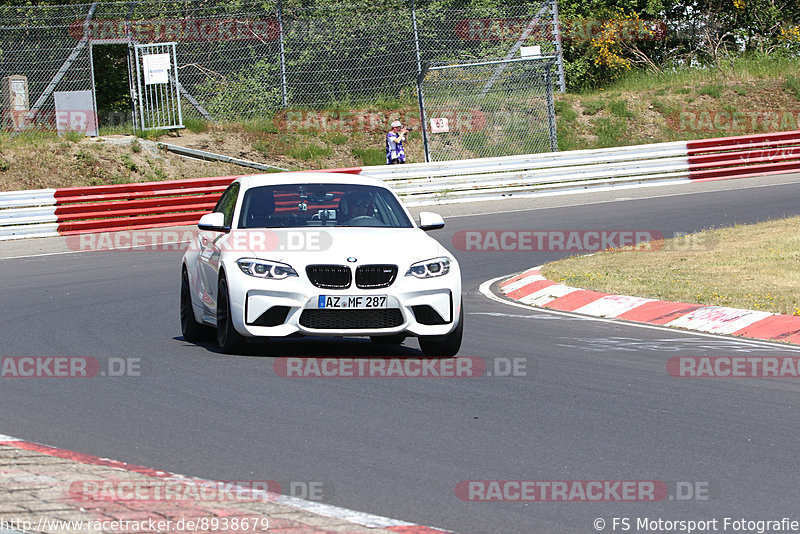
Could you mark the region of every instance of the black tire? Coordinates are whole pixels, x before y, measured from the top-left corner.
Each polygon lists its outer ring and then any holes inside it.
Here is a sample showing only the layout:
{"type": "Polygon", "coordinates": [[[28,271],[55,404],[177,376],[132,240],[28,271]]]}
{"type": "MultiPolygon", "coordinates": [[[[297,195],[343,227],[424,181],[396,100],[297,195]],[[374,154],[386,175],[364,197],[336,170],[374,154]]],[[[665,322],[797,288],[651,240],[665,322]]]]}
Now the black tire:
{"type": "Polygon", "coordinates": [[[431,357],[451,357],[456,355],[460,349],[463,335],[463,303],[456,328],[449,334],[442,336],[419,336],[419,342],[420,348],[425,355],[431,357]]]}
{"type": "Polygon", "coordinates": [[[196,322],[192,307],[191,297],[188,274],[185,268],[182,269],[181,284],[180,307],[181,330],[184,339],[189,342],[195,342],[204,340],[209,338],[210,329],[201,324],[196,322]]]}
{"type": "Polygon", "coordinates": [[[405,340],[407,336],[403,334],[396,334],[398,335],[380,336],[370,336],[371,342],[381,345],[401,345],[405,340]]]}
{"type": "Polygon", "coordinates": [[[231,318],[231,308],[228,288],[226,280],[224,276],[219,279],[218,287],[217,310],[217,341],[220,348],[225,354],[234,354],[240,352],[245,342],[244,337],[236,331],[231,318]]]}

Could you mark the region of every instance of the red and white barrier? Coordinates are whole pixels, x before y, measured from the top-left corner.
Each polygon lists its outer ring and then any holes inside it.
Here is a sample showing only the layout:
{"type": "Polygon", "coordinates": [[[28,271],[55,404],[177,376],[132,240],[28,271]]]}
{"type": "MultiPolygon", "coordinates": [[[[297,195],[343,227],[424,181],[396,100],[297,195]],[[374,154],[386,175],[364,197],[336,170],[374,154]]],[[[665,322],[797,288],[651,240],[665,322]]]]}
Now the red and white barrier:
{"type": "MultiPolygon", "coordinates": [[[[756,135],[598,149],[432,163],[329,169],[320,172],[343,172],[381,178],[411,206],[531,196],[547,191],[584,190],[592,188],[662,182],[715,180],[800,171],[800,130],[756,135]]],[[[0,240],[194,224],[202,214],[211,210],[224,189],[237,175],[212,178],[0,193],[0,240]]]]}

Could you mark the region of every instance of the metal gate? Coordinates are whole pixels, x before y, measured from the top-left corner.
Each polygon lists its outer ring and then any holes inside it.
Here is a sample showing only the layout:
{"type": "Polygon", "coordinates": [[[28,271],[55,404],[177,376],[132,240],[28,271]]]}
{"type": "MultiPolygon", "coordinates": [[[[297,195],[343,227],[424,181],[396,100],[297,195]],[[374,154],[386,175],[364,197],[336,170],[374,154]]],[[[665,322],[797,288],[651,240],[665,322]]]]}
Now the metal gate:
{"type": "Polygon", "coordinates": [[[471,63],[425,67],[419,76],[417,82],[426,161],[442,161],[558,151],[553,96],[553,71],[555,56],[538,56],[471,63]]]}
{"type": "Polygon", "coordinates": [[[176,42],[151,44],[137,44],[133,46],[132,62],[134,66],[130,71],[135,71],[134,104],[134,119],[135,127],[140,130],[159,129],[172,129],[183,128],[180,94],[176,57],[176,42]]]}

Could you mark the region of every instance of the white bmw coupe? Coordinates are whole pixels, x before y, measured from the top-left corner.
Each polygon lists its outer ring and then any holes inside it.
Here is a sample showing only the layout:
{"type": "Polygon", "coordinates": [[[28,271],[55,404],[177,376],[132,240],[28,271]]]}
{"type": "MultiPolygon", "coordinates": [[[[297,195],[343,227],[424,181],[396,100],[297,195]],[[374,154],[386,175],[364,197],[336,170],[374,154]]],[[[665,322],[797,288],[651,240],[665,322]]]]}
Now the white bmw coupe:
{"type": "Polygon", "coordinates": [[[216,328],[217,340],[224,353],[236,353],[247,339],[294,336],[369,336],[375,343],[400,344],[409,336],[416,337],[425,356],[454,356],[460,349],[463,327],[460,268],[454,256],[425,232],[444,227],[444,221],[437,213],[421,212],[417,225],[396,195],[380,181],[350,174],[302,172],[240,177],[226,189],[213,211],[199,219],[199,231],[183,256],[180,307],[182,334],[187,341],[199,340],[210,326],[216,328]]]}

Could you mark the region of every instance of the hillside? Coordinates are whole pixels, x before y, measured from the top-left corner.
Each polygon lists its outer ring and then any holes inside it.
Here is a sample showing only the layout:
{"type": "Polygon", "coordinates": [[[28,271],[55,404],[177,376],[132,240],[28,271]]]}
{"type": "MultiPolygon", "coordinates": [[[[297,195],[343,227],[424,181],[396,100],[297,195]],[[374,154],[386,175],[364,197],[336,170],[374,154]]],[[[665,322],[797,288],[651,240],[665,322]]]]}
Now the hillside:
{"type": "MultiPolygon", "coordinates": [[[[760,59],[741,60],[716,69],[690,69],[669,73],[634,72],[599,91],[555,95],[560,151],[800,129],[800,61],[760,59]]],[[[377,108],[352,111],[322,110],[288,110],[262,121],[213,125],[201,120],[187,120],[185,130],[159,135],[164,142],[260,162],[291,170],[300,170],[384,164],[383,136],[391,119],[399,117],[415,128],[406,146],[410,161],[424,161],[418,111],[412,103],[394,109],[377,108]]],[[[62,138],[48,132],[0,133],[0,190],[12,190],[162,180],[251,173],[250,169],[233,165],[190,160],[156,149],[146,141],[159,138],[151,134],[140,140],[120,130],[106,131],[100,139],[69,135],[62,138]]]]}

